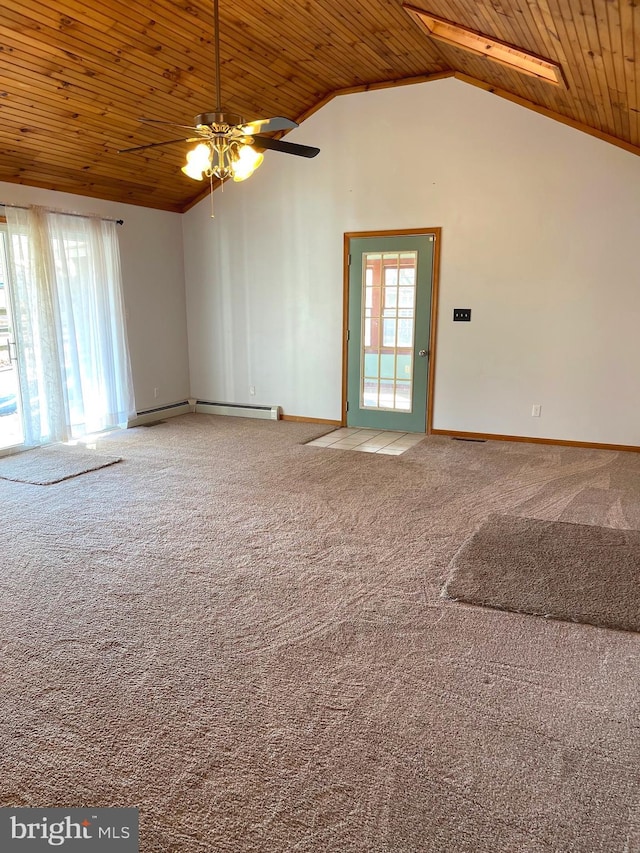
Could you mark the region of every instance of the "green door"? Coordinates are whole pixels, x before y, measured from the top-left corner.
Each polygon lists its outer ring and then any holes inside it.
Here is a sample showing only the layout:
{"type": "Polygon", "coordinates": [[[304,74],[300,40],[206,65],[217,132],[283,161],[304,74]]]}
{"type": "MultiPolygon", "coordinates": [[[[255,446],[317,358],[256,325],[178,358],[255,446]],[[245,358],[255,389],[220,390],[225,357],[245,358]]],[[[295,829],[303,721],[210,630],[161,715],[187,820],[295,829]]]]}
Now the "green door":
{"type": "Polygon", "coordinates": [[[397,430],[408,432],[426,432],[428,367],[434,238],[434,234],[353,238],[349,239],[349,273],[347,367],[347,426],[352,427],[397,430]]]}

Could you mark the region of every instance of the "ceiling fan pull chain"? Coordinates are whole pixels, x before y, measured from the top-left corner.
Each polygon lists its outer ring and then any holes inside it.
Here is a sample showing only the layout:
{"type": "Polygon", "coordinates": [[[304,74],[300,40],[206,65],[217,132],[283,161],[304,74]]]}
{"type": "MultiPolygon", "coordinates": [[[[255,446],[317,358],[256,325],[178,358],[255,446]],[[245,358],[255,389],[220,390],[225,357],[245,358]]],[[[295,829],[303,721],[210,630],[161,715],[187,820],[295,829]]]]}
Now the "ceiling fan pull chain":
{"type": "Polygon", "coordinates": [[[210,199],[211,209],[210,218],[215,218],[214,205],[213,177],[210,173],[210,199]]]}

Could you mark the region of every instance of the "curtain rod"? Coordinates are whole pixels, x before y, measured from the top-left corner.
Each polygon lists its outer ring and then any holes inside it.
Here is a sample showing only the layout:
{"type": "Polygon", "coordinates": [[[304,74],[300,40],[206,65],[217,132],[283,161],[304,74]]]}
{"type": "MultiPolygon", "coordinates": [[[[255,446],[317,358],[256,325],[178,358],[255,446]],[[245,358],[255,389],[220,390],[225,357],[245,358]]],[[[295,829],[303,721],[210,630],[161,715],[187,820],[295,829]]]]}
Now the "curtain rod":
{"type": "MultiPolygon", "coordinates": [[[[118,225],[124,225],[124,220],[85,214],[43,208],[48,212],[60,213],[64,215],[85,218],[97,218],[103,221],[114,222],[118,225]]],[[[29,206],[0,203],[0,207],[13,207],[19,209],[29,209],[29,206]]]]}

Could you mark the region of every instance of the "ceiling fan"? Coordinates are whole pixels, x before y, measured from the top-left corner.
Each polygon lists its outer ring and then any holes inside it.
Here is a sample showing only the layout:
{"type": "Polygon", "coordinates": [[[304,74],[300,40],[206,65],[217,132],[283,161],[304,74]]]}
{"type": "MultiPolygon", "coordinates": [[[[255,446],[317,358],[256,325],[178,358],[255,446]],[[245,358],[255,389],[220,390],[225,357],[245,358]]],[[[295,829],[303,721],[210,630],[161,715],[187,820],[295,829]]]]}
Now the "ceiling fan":
{"type": "Polygon", "coordinates": [[[315,147],[282,141],[262,134],[292,129],[298,126],[296,122],[280,116],[246,122],[242,116],[227,111],[221,105],[219,24],[219,0],[213,0],[214,22],[214,41],[216,96],[216,106],[213,111],[195,115],[193,126],[177,124],[156,119],[140,118],[141,122],[172,126],[193,132],[189,136],[121,149],[117,153],[129,153],[151,149],[180,142],[199,142],[197,146],[187,153],[187,163],[181,170],[196,181],[208,178],[212,183],[214,178],[222,182],[228,178],[238,181],[246,180],[263,161],[263,150],[272,150],[308,158],[316,157],[320,149],[315,147]]]}

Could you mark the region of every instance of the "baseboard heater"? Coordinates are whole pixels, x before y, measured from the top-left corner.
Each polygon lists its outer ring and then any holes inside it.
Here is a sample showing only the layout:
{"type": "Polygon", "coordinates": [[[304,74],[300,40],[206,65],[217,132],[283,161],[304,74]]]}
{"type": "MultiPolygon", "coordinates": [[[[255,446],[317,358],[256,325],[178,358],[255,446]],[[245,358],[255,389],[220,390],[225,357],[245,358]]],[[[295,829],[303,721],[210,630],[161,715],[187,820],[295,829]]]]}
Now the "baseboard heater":
{"type": "Polygon", "coordinates": [[[196,400],[195,412],[200,413],[255,418],[273,420],[280,420],[281,410],[280,406],[251,405],[211,402],[196,400]]]}
{"type": "Polygon", "coordinates": [[[188,400],[183,401],[150,409],[138,412],[135,418],[129,420],[128,427],[140,426],[160,419],[166,417],[171,417],[189,413],[193,411],[193,407],[188,400]]]}

